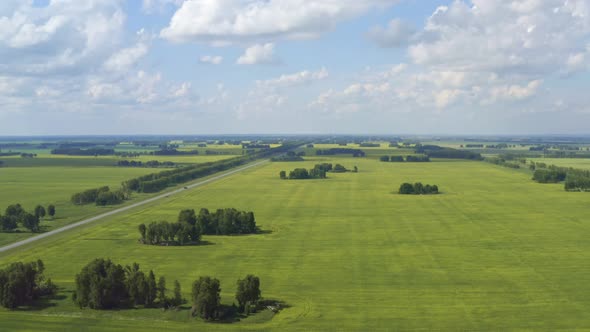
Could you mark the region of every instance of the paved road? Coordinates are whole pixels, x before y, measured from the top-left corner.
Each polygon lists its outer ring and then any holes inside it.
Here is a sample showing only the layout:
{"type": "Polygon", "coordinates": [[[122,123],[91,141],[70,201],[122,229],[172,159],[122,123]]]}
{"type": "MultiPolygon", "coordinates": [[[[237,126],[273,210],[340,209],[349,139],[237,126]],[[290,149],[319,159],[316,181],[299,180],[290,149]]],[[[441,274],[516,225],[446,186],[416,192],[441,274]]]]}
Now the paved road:
{"type": "MultiPolygon", "coordinates": [[[[16,248],[54,235],[104,218],[144,205],[148,204],[167,197],[177,194],[186,190],[185,188],[180,188],[136,203],[95,216],[54,230],[31,237],[18,242],[13,243],[0,248],[0,253],[11,250],[16,248]]],[[[242,171],[268,162],[270,160],[266,160],[247,165],[209,178],[186,186],[187,189],[198,187],[234,174],[242,171]]]]}

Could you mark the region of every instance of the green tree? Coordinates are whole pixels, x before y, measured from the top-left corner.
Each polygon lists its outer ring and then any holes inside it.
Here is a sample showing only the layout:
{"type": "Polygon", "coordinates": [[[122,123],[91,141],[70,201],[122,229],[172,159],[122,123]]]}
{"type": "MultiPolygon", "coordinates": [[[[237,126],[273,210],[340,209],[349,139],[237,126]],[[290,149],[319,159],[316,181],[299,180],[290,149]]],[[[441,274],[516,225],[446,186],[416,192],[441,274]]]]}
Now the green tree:
{"type": "Polygon", "coordinates": [[[37,205],[35,208],[34,212],[36,217],[40,219],[46,216],[46,211],[44,207],[40,205],[37,205]]]}
{"type": "Polygon", "coordinates": [[[141,235],[141,239],[144,243],[146,239],[146,227],[143,223],[138,226],[138,229],[141,235]]]}
{"type": "Polygon", "coordinates": [[[286,171],[282,170],[279,175],[280,175],[280,179],[287,179],[286,171]]]}
{"type": "Polygon", "coordinates": [[[178,280],[175,280],[174,285],[174,292],[173,305],[178,306],[182,304],[183,302],[181,290],[181,286],[178,280]]]}
{"type": "Polygon", "coordinates": [[[404,183],[400,186],[399,190],[399,194],[414,194],[414,187],[412,184],[408,183],[404,183]]]}
{"type": "Polygon", "coordinates": [[[17,222],[17,217],[13,216],[0,216],[0,230],[5,231],[11,231],[17,228],[18,227],[17,222]]]}
{"type": "Polygon", "coordinates": [[[6,216],[13,216],[17,217],[21,215],[21,214],[25,212],[21,205],[19,204],[13,204],[15,205],[10,205],[6,208],[5,213],[6,216]]]}
{"type": "Polygon", "coordinates": [[[204,276],[194,281],[192,289],[192,297],[194,308],[194,313],[205,320],[211,320],[216,316],[220,303],[220,292],[221,292],[219,280],[208,276],[204,276]]]}
{"type": "Polygon", "coordinates": [[[146,305],[151,306],[153,305],[156,299],[157,295],[158,287],[157,287],[155,275],[152,270],[150,270],[147,281],[146,305]]]}
{"type": "Polygon", "coordinates": [[[157,294],[158,300],[161,306],[165,306],[167,302],[166,295],[166,281],[164,276],[160,276],[159,280],[158,281],[158,290],[157,294]]]}
{"type": "Polygon", "coordinates": [[[180,212],[178,218],[178,222],[183,223],[181,222],[187,223],[191,225],[195,225],[197,220],[197,218],[194,210],[192,209],[185,209],[180,212]]]}
{"type": "Polygon", "coordinates": [[[236,299],[239,305],[239,309],[242,313],[249,305],[256,305],[261,296],[260,285],[260,281],[258,277],[253,275],[248,275],[243,279],[237,280],[237,286],[236,299]]]}
{"type": "Polygon", "coordinates": [[[38,217],[34,215],[27,212],[25,212],[20,215],[19,220],[23,226],[24,227],[28,229],[32,232],[38,232],[39,230],[39,224],[40,222],[38,217]]]}
{"type": "Polygon", "coordinates": [[[52,204],[50,205],[48,205],[47,209],[47,213],[52,219],[55,216],[56,210],[54,205],[52,204]]]}
{"type": "Polygon", "coordinates": [[[111,260],[99,258],[92,261],[84,267],[80,273],[76,275],[75,283],[76,289],[73,295],[73,301],[82,308],[87,307],[94,309],[108,309],[120,307],[129,301],[129,296],[125,282],[126,277],[125,272],[122,266],[114,263],[111,260]]]}

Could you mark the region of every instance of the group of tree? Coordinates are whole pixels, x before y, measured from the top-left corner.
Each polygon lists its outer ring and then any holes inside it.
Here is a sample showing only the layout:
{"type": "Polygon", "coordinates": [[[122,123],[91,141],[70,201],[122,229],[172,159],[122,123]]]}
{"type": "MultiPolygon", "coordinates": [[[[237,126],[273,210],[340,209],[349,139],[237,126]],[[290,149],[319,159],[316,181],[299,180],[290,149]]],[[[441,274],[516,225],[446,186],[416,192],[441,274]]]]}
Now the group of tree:
{"type": "Polygon", "coordinates": [[[163,148],[163,149],[155,151],[153,151],[153,155],[166,156],[191,155],[198,155],[200,151],[196,150],[184,151],[180,151],[174,148],[163,148]]]}
{"type": "Polygon", "coordinates": [[[303,151],[296,153],[293,151],[288,151],[287,153],[276,157],[271,158],[272,163],[273,162],[289,162],[300,161],[304,161],[304,159],[302,156],[306,155],[303,151]]]}
{"type": "Polygon", "coordinates": [[[590,170],[585,170],[572,168],[560,167],[553,165],[547,165],[544,163],[536,162],[538,163],[531,162],[531,169],[534,169],[533,180],[540,183],[556,183],[564,181],[564,189],[567,191],[590,191],[590,170]]]}
{"type": "Polygon", "coordinates": [[[398,156],[382,156],[380,157],[380,161],[385,162],[430,162],[430,158],[428,156],[422,155],[409,155],[405,157],[397,155],[398,156]]]}
{"type": "Polygon", "coordinates": [[[564,186],[566,191],[590,191],[590,177],[581,175],[579,174],[571,173],[567,175],[564,186]]]}
{"type": "Polygon", "coordinates": [[[110,155],[115,155],[115,150],[111,148],[102,148],[96,147],[85,149],[77,147],[59,147],[51,150],[51,154],[67,155],[80,156],[89,156],[110,155]]]}
{"type": "Polygon", "coordinates": [[[536,169],[533,174],[533,180],[540,183],[557,183],[565,180],[567,175],[567,171],[560,169],[536,169]]]}
{"type": "Polygon", "coordinates": [[[71,202],[76,205],[84,205],[94,203],[98,206],[114,205],[122,203],[124,200],[129,199],[129,191],[123,190],[111,191],[108,186],[104,186],[99,188],[91,189],[72,195],[71,202]]]}
{"type": "Polygon", "coordinates": [[[461,159],[476,160],[482,160],[483,158],[481,154],[470,151],[453,149],[454,148],[442,147],[435,145],[425,145],[417,144],[415,150],[416,154],[424,154],[431,158],[461,159]]]}
{"type": "Polygon", "coordinates": [[[33,232],[38,232],[40,229],[40,219],[48,215],[53,218],[55,214],[55,205],[49,205],[46,210],[43,206],[39,205],[35,207],[34,213],[30,213],[24,210],[20,204],[15,204],[7,206],[4,216],[0,215],[0,230],[5,231],[13,231],[17,228],[19,224],[33,232]]]}
{"type": "Polygon", "coordinates": [[[35,262],[25,263],[19,262],[11,264],[5,268],[0,270],[0,305],[6,308],[13,309],[22,306],[29,305],[33,305],[35,301],[43,297],[54,295],[57,289],[50,279],[45,279],[44,272],[45,269],[44,264],[40,259],[35,262]]]}
{"type": "Polygon", "coordinates": [[[172,298],[167,296],[166,279],[162,275],[156,282],[156,277],[152,269],[147,274],[140,270],[139,264],[134,263],[130,266],[122,266],[113,262],[109,259],[98,258],[87,264],[75,278],[76,289],[72,296],[73,301],[81,308],[99,309],[130,308],[140,305],[147,307],[161,307],[165,308],[178,306],[184,303],[180,284],[176,279],[172,298]]]}
{"type": "Polygon", "coordinates": [[[363,142],[359,144],[359,147],[369,147],[367,148],[374,147],[378,147],[382,146],[378,143],[363,142]]]}
{"type": "Polygon", "coordinates": [[[0,156],[17,156],[21,154],[20,152],[14,152],[10,151],[8,152],[0,152],[0,156]]]}
{"type": "Polygon", "coordinates": [[[320,149],[316,150],[316,155],[329,155],[346,154],[350,154],[354,157],[365,157],[365,152],[359,149],[345,148],[332,148],[328,149],[320,149]]]}
{"type": "MultiPolygon", "coordinates": [[[[142,306],[147,308],[154,307],[170,308],[179,306],[187,301],[183,299],[181,286],[179,282],[175,279],[172,297],[167,294],[169,290],[166,285],[166,279],[162,276],[157,279],[152,269],[147,273],[141,271],[139,264],[135,263],[124,267],[108,259],[98,258],[85,265],[75,278],[75,290],[72,296],[73,301],[81,308],[88,308],[97,310],[118,309],[127,309],[142,306]]],[[[209,321],[222,318],[224,314],[221,304],[221,286],[218,279],[208,276],[202,276],[192,282],[191,298],[192,306],[191,314],[209,321]]],[[[237,311],[247,314],[257,307],[261,298],[260,279],[253,275],[248,275],[243,279],[238,280],[235,297],[238,303],[237,311]]],[[[2,285],[3,275],[0,271],[0,285],[2,285]]]]}
{"type": "Polygon", "coordinates": [[[504,167],[516,169],[522,168],[520,164],[516,162],[510,161],[501,156],[497,157],[488,157],[484,159],[484,161],[497,165],[504,167]]]}
{"type": "MultiPolygon", "coordinates": [[[[205,320],[214,320],[219,318],[223,318],[224,313],[221,309],[221,300],[220,296],[221,288],[219,280],[209,276],[202,276],[193,282],[191,295],[193,306],[191,312],[193,316],[197,316],[205,320]]],[[[257,308],[261,298],[260,281],[259,277],[252,275],[248,275],[243,279],[237,280],[237,288],[235,297],[238,303],[238,312],[248,315],[257,308]]]]}
{"type": "MultiPolygon", "coordinates": [[[[340,173],[346,172],[350,171],[340,164],[333,165],[330,163],[324,163],[320,164],[316,164],[313,169],[297,168],[289,172],[288,177],[286,171],[281,171],[278,176],[282,179],[323,179],[327,178],[327,172],[340,173]]],[[[353,172],[358,172],[357,166],[354,166],[353,172]]]]}
{"type": "Polygon", "coordinates": [[[22,158],[33,158],[37,157],[37,154],[33,153],[21,153],[20,156],[22,158]]]}
{"type": "Polygon", "coordinates": [[[174,163],[170,161],[158,162],[160,161],[154,160],[148,161],[144,163],[142,161],[126,160],[122,160],[117,162],[117,166],[122,167],[146,167],[150,168],[167,167],[175,167],[175,163],[174,163]]]}
{"type": "Polygon", "coordinates": [[[249,143],[242,143],[242,148],[245,149],[269,149],[271,145],[267,144],[249,143]]]}
{"type": "Polygon", "coordinates": [[[174,245],[195,244],[199,243],[201,235],[223,235],[252,234],[257,232],[257,228],[255,218],[253,212],[241,211],[234,208],[217,209],[216,211],[211,213],[207,208],[201,208],[197,216],[194,209],[187,209],[180,211],[177,222],[168,222],[164,221],[151,223],[148,225],[140,224],[138,228],[141,236],[140,241],[142,243],[152,245],[174,245]]]}
{"type": "Polygon", "coordinates": [[[227,159],[174,169],[146,175],[123,182],[123,187],[125,190],[149,193],[161,191],[170,186],[183,183],[206,176],[238,166],[259,158],[263,158],[278,153],[282,153],[293,149],[302,144],[299,142],[291,142],[283,145],[279,147],[257,151],[249,154],[227,159]]]}
{"type": "Polygon", "coordinates": [[[4,161],[0,160],[0,167],[2,167],[4,163],[4,161]]]}
{"type": "Polygon", "coordinates": [[[428,184],[424,185],[419,182],[413,184],[409,183],[404,183],[400,186],[399,190],[399,194],[410,195],[422,195],[439,194],[439,190],[437,185],[430,185],[428,184]]]}

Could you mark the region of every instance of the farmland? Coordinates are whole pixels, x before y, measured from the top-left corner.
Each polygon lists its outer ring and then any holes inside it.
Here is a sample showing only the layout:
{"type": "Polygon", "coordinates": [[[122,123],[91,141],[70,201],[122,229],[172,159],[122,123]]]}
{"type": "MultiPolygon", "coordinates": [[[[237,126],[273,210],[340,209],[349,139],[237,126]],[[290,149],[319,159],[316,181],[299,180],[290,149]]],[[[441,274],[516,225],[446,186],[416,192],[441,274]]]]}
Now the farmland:
{"type": "MultiPolygon", "coordinates": [[[[130,158],[111,156],[70,156],[50,154],[48,149],[21,149],[22,152],[38,154],[33,158],[23,158],[19,156],[5,156],[0,158],[3,162],[0,168],[0,208],[2,212],[8,205],[18,203],[22,205],[25,210],[31,211],[39,204],[46,206],[53,203],[56,207],[57,213],[55,218],[47,218],[41,222],[42,231],[48,231],[71,223],[78,220],[104,212],[113,207],[98,207],[93,205],[75,206],[69,201],[72,194],[88,189],[104,186],[108,186],[114,189],[121,187],[121,182],[135,177],[165,170],[165,168],[131,167],[117,167],[117,162],[121,160],[130,160],[146,162],[152,160],[157,160],[161,162],[169,161],[181,166],[199,164],[221,160],[236,156],[232,154],[214,155],[167,156],[140,155],[130,158]]],[[[0,233],[0,246],[32,236],[29,231],[22,229],[16,233],[0,233]]],[[[136,194],[132,196],[132,202],[145,198],[146,194],[136,194]]],[[[217,151],[230,151],[229,145],[221,147],[217,146],[217,151]]]]}
{"type": "Polygon", "coordinates": [[[564,192],[561,184],[539,184],[530,180],[530,174],[476,161],[435,161],[428,163],[383,163],[373,158],[354,158],[334,156],[310,156],[303,162],[269,163],[160,201],[156,204],[57,235],[0,256],[0,266],[16,261],[44,260],[48,277],[61,287],[57,298],[31,311],[0,311],[0,324],[7,330],[47,330],[82,329],[87,331],[228,330],[441,330],[574,329],[590,327],[590,320],[586,314],[590,306],[590,245],[586,239],[590,227],[587,218],[588,194],[564,192]],[[151,269],[170,280],[178,278],[188,299],[191,281],[204,274],[220,278],[223,304],[232,304],[237,279],[251,272],[261,278],[262,297],[283,301],[288,306],[276,315],[266,310],[231,324],[207,323],[189,316],[188,305],[178,312],[149,309],[110,311],[79,310],[70,300],[74,277],[87,262],[98,257],[108,257],[121,264],[139,263],[144,270],[151,269]],[[255,212],[260,234],[240,236],[202,236],[208,245],[179,247],[145,246],[138,244],[137,224],[161,220],[174,221],[181,209],[203,207],[211,209],[230,207],[255,212]],[[349,168],[358,165],[359,173],[330,174],[327,180],[284,181],[279,179],[278,172],[299,167],[310,168],[321,162],[339,163],[349,168]],[[401,182],[437,183],[442,194],[431,196],[404,196],[395,194],[401,182]]]}

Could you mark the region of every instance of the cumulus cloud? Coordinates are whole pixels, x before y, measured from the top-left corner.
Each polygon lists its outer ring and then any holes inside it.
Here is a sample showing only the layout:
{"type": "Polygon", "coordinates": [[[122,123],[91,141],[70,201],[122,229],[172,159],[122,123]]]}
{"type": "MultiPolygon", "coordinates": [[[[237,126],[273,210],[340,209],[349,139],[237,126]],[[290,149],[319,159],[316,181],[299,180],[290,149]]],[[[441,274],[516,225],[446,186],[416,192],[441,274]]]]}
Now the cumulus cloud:
{"type": "Polygon", "coordinates": [[[186,0],[172,17],[168,26],[161,31],[160,35],[164,38],[175,42],[198,41],[231,43],[245,40],[298,39],[316,38],[323,33],[332,29],[338,22],[358,16],[373,8],[394,5],[398,0],[236,0],[186,0]]]}
{"type": "Polygon", "coordinates": [[[549,73],[564,65],[564,61],[573,51],[582,52],[590,32],[590,16],[587,1],[581,0],[540,0],[490,2],[485,0],[461,1],[457,0],[448,6],[441,6],[430,16],[422,33],[430,33],[439,37],[433,40],[422,40],[411,45],[407,51],[414,63],[427,66],[442,66],[456,70],[508,72],[525,74],[536,73],[549,73]]]}
{"type": "Polygon", "coordinates": [[[257,44],[250,47],[245,50],[244,54],[237,59],[236,63],[243,65],[266,64],[276,64],[280,62],[276,56],[274,50],[274,43],[267,43],[265,44],[257,44]]]}
{"type": "Polygon", "coordinates": [[[129,68],[134,65],[137,61],[146,55],[148,51],[148,46],[144,43],[140,42],[134,46],[128,48],[124,48],[116,52],[108,58],[104,64],[105,69],[112,71],[120,71],[125,70],[129,68]]]}
{"type": "Polygon", "coordinates": [[[380,27],[378,26],[371,29],[368,34],[368,37],[380,46],[385,48],[394,47],[400,47],[405,46],[410,43],[413,39],[417,38],[416,29],[411,25],[399,19],[392,19],[386,27],[380,27]]]}
{"type": "Polygon", "coordinates": [[[32,2],[20,2],[21,5],[0,7],[4,11],[0,12],[0,51],[3,55],[0,60],[0,72],[16,74],[38,75],[56,72],[80,72],[97,66],[90,65],[107,57],[119,47],[124,30],[125,15],[122,11],[119,0],[93,0],[85,1],[64,0],[49,2],[45,7],[34,7],[32,2]]]}
{"type": "Polygon", "coordinates": [[[199,58],[199,62],[205,64],[209,64],[218,65],[222,63],[223,62],[223,58],[222,56],[218,56],[204,55],[199,58]]]}
{"type": "Polygon", "coordinates": [[[306,70],[299,72],[291,74],[285,74],[273,79],[257,81],[257,87],[271,87],[275,88],[282,87],[290,87],[298,85],[308,84],[314,81],[318,81],[326,78],[330,75],[325,67],[317,71],[312,71],[306,70]]]}

